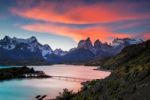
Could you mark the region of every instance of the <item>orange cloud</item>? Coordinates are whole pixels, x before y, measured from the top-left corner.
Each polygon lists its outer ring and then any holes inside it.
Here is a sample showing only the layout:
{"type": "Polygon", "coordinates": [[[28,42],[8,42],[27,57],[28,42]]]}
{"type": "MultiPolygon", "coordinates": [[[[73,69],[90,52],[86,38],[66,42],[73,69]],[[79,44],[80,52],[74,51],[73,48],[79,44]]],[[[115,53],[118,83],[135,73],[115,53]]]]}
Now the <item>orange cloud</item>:
{"type": "MultiPolygon", "coordinates": [[[[141,9],[142,9],[142,6],[136,3],[117,2],[105,3],[96,3],[88,4],[81,2],[76,3],[74,4],[71,2],[45,2],[45,0],[38,0],[41,2],[40,3],[32,5],[33,1],[36,1],[34,0],[33,0],[29,3],[24,0],[25,3],[19,2],[20,6],[12,8],[11,11],[14,14],[25,18],[32,19],[38,21],[43,21],[47,23],[39,23],[41,22],[34,24],[24,25],[20,28],[22,28],[25,30],[44,33],[42,32],[58,35],[70,37],[77,41],[90,37],[94,42],[94,40],[99,39],[104,42],[109,41],[114,38],[135,37],[133,34],[118,33],[114,33],[111,31],[115,30],[127,28],[141,25],[142,24],[138,22],[134,23],[123,24],[125,25],[114,28],[116,29],[111,29],[107,27],[98,26],[98,25],[94,27],[78,28],[71,27],[63,25],[59,23],[67,24],[87,24],[104,23],[109,23],[121,21],[138,20],[150,18],[150,16],[149,12],[140,12],[136,10],[141,9]],[[27,3],[27,7],[23,5],[27,3]],[[55,24],[51,24],[51,22],[55,22],[55,24]],[[56,23],[58,24],[60,25],[55,25],[56,23]]],[[[149,35],[145,35],[145,38],[150,36],[149,35]]]]}
{"type": "Polygon", "coordinates": [[[120,33],[112,33],[110,30],[110,29],[102,27],[93,27],[80,29],[78,28],[71,28],[63,26],[57,26],[48,24],[44,24],[38,23],[40,24],[33,24],[22,26],[22,28],[26,30],[35,32],[39,32],[43,33],[43,32],[52,34],[64,36],[73,38],[74,40],[78,41],[82,39],[84,39],[88,37],[90,37],[93,42],[97,39],[99,39],[104,42],[109,41],[110,43],[111,39],[115,38],[119,38],[132,37],[128,34],[120,33]]]}
{"type": "Polygon", "coordinates": [[[95,23],[112,22],[119,21],[132,20],[137,19],[150,18],[150,14],[149,14],[146,12],[137,12],[138,5],[137,4],[127,3],[103,3],[89,4],[79,3],[78,5],[74,5],[70,3],[60,3],[44,2],[44,1],[39,4],[35,6],[28,6],[24,8],[16,7],[11,9],[12,13],[13,13],[20,16],[31,19],[49,22],[68,23],[71,24],[84,24],[95,23]]]}
{"type": "Polygon", "coordinates": [[[149,33],[145,33],[143,37],[145,37],[143,38],[147,40],[150,39],[150,31],[149,33]]]}

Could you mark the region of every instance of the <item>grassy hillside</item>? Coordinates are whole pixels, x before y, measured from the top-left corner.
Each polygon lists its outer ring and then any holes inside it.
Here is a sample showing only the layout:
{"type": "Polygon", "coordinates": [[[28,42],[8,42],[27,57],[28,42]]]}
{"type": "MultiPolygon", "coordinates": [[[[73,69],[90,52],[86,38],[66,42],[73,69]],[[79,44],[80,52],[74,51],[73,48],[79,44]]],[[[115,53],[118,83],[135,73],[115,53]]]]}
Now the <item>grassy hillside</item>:
{"type": "Polygon", "coordinates": [[[150,62],[150,39],[149,41],[136,45],[129,46],[123,49],[122,52],[117,55],[118,56],[113,57],[105,62],[102,66],[102,68],[107,69],[116,69],[117,67],[124,66],[131,66],[142,65],[150,62]]]}
{"type": "MultiPolygon", "coordinates": [[[[149,100],[150,98],[150,94],[149,96],[150,90],[150,40],[140,44],[127,47],[119,54],[116,56],[108,60],[103,66],[103,68],[109,69],[113,69],[113,71],[111,75],[107,78],[102,80],[97,80],[90,82],[86,83],[83,87],[81,91],[76,94],[72,95],[71,96],[68,100],[149,100]]],[[[64,96],[65,97],[67,95],[63,95],[59,100],[66,100],[62,97],[64,96]]]]}
{"type": "Polygon", "coordinates": [[[92,60],[91,60],[84,64],[86,66],[100,66],[104,64],[108,59],[111,59],[108,57],[104,58],[95,58],[92,60]]]}

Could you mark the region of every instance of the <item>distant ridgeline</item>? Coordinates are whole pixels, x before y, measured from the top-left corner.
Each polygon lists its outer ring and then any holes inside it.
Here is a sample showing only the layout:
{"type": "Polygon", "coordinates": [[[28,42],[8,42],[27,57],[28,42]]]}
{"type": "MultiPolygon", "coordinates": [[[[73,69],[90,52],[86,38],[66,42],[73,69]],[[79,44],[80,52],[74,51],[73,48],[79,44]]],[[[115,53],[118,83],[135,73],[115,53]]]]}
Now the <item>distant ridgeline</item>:
{"type": "Polygon", "coordinates": [[[90,38],[88,38],[85,40],[81,40],[76,48],[73,48],[68,51],[64,51],[60,49],[52,50],[50,46],[48,45],[43,45],[38,42],[35,36],[27,39],[20,39],[15,37],[13,38],[8,37],[10,36],[5,36],[4,38],[0,40],[0,65],[38,65],[55,64],[60,63],[79,64],[83,64],[86,62],[96,58],[102,59],[103,58],[111,57],[117,54],[125,47],[130,45],[137,44],[143,42],[143,40],[137,39],[128,39],[130,38],[118,39],[118,38],[113,40],[112,44],[102,43],[101,41],[97,40],[95,42],[93,46],[90,38]]]}
{"type": "Polygon", "coordinates": [[[32,68],[29,68],[25,66],[23,67],[19,67],[5,68],[0,69],[0,81],[8,80],[13,79],[18,79],[33,78],[47,78],[51,77],[47,75],[43,72],[41,71],[36,71],[32,68]]]}
{"type": "Polygon", "coordinates": [[[100,80],[96,80],[82,84],[84,85],[79,93],[74,93],[65,89],[64,92],[57,96],[56,100],[150,100],[150,53],[150,40],[147,41],[136,45],[129,46],[124,48],[120,53],[113,57],[109,59],[105,60],[106,61],[102,64],[102,68],[112,70],[112,74],[108,77],[105,79],[100,80]]]}

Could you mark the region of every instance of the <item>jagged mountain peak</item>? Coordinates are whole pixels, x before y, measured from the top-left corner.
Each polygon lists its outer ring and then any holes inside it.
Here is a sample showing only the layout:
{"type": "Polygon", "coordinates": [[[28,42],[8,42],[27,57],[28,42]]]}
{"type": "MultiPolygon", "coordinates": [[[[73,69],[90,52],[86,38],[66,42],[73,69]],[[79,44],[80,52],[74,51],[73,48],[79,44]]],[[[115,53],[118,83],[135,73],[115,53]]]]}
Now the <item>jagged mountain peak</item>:
{"type": "Polygon", "coordinates": [[[85,40],[81,40],[78,44],[78,48],[86,48],[84,49],[92,48],[92,43],[89,37],[85,40]]]}
{"type": "Polygon", "coordinates": [[[99,47],[103,44],[102,43],[98,38],[94,43],[94,47],[99,47]]]}
{"type": "Polygon", "coordinates": [[[37,41],[36,37],[34,36],[33,36],[29,38],[30,42],[37,41]]]}
{"type": "Polygon", "coordinates": [[[87,37],[86,41],[91,41],[90,37],[87,37]]]}
{"type": "Polygon", "coordinates": [[[5,42],[9,42],[8,43],[12,41],[11,37],[7,36],[5,36],[1,41],[5,42]]]}
{"type": "Polygon", "coordinates": [[[6,36],[2,39],[8,40],[6,39],[12,39],[8,36],[6,36]]]}
{"type": "Polygon", "coordinates": [[[92,45],[92,42],[89,36],[88,38],[84,41],[90,45],[92,45]]]}
{"type": "Polygon", "coordinates": [[[94,43],[98,42],[102,43],[98,38],[97,41],[96,39],[94,43]]]}

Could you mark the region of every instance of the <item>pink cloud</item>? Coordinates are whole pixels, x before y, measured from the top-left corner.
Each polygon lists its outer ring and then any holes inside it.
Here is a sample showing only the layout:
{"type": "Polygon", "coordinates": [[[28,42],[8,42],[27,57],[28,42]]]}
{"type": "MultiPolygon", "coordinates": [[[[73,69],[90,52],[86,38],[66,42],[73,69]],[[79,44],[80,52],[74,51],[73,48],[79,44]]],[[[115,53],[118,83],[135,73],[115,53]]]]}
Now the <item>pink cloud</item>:
{"type": "Polygon", "coordinates": [[[148,33],[144,33],[143,37],[145,37],[143,38],[147,40],[150,39],[150,32],[146,32],[148,33]]]}
{"type": "MultiPolygon", "coordinates": [[[[26,25],[21,26],[22,29],[35,32],[47,33],[52,34],[70,37],[77,41],[84,39],[87,37],[91,37],[92,41],[99,39],[103,41],[110,41],[110,39],[115,38],[136,37],[136,35],[130,33],[126,34],[122,32],[123,33],[115,33],[111,31],[113,30],[107,27],[98,26],[85,28],[78,28],[68,27],[63,25],[59,25],[49,24],[52,22],[67,24],[81,24],[110,23],[114,22],[144,19],[150,18],[150,16],[149,12],[140,12],[136,10],[138,9],[142,9],[142,6],[136,3],[117,2],[109,3],[104,3],[86,4],[82,2],[72,4],[72,2],[50,2],[45,2],[45,0],[37,0],[41,2],[40,3],[33,6],[32,4],[34,0],[29,1],[31,2],[26,2],[26,0],[22,0],[24,1],[22,2],[18,0],[18,7],[13,7],[11,10],[12,13],[16,15],[21,17],[38,21],[43,21],[47,23],[38,23],[26,25]]],[[[117,29],[122,29],[132,27],[139,25],[143,25],[141,23],[137,22],[133,23],[131,23],[118,27],[115,28],[117,29]]],[[[149,35],[145,35],[144,38],[150,37],[149,36],[149,35]]]]}
{"type": "Polygon", "coordinates": [[[117,2],[119,3],[106,3],[88,4],[81,3],[78,5],[73,5],[69,2],[62,3],[44,2],[44,1],[39,4],[35,6],[19,7],[15,7],[11,9],[11,12],[16,15],[31,19],[35,20],[39,20],[49,22],[70,23],[68,24],[82,24],[95,23],[108,22],[112,22],[130,20],[139,19],[150,18],[150,14],[149,14],[146,12],[138,12],[137,10],[139,7],[139,5],[137,4],[117,2]]]}
{"type": "Polygon", "coordinates": [[[64,36],[73,38],[74,40],[78,41],[82,39],[84,39],[88,37],[90,37],[92,41],[96,41],[94,40],[99,39],[104,42],[109,41],[109,43],[111,39],[114,38],[119,38],[132,37],[128,34],[120,33],[112,33],[110,30],[110,29],[103,27],[93,27],[81,29],[77,28],[71,28],[63,26],[57,26],[48,24],[44,24],[38,23],[40,24],[35,24],[25,25],[21,27],[22,29],[35,32],[47,33],[52,34],[64,36]]]}

